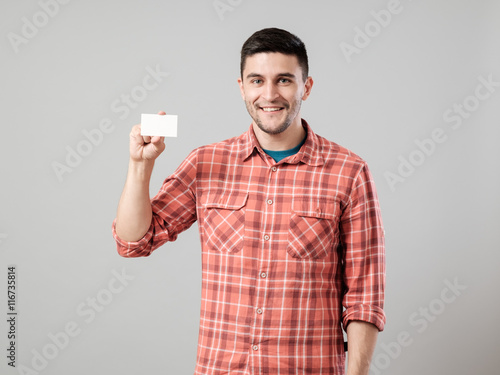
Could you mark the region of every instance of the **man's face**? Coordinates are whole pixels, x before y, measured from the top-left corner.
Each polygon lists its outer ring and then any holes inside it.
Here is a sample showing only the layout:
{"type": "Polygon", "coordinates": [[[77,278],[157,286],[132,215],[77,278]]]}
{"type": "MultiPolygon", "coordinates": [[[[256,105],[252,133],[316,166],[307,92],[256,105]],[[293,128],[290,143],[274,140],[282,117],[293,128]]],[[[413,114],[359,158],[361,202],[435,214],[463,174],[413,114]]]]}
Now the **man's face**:
{"type": "Polygon", "coordinates": [[[302,71],[296,56],[277,53],[258,53],[246,58],[243,76],[238,80],[242,97],[245,101],[248,112],[259,129],[268,134],[279,134],[288,129],[291,124],[300,124],[300,109],[302,100],[306,100],[312,87],[312,80],[309,76],[304,83],[302,71]]]}

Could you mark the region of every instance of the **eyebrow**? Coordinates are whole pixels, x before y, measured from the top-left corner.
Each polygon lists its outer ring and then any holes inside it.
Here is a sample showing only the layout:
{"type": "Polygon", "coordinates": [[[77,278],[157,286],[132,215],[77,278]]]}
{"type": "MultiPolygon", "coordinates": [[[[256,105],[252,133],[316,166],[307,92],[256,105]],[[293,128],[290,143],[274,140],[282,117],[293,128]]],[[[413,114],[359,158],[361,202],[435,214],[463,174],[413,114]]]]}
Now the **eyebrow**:
{"type": "MultiPolygon", "coordinates": [[[[296,77],[294,74],[290,73],[281,73],[277,74],[277,77],[286,77],[295,79],[296,77]]],[[[262,77],[262,75],[257,73],[249,73],[246,77],[246,79],[260,77],[262,77]]]]}

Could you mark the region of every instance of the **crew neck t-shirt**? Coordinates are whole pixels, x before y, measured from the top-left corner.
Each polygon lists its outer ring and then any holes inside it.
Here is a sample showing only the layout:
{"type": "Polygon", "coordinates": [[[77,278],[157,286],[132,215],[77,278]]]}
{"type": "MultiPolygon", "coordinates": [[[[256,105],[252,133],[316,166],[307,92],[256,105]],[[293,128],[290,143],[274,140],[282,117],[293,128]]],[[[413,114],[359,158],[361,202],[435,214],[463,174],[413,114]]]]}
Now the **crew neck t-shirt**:
{"type": "Polygon", "coordinates": [[[306,141],[306,137],[305,137],[300,144],[293,148],[288,150],[276,151],[269,150],[263,149],[263,151],[274,159],[276,163],[289,156],[291,156],[297,153],[305,142],[306,141]]]}

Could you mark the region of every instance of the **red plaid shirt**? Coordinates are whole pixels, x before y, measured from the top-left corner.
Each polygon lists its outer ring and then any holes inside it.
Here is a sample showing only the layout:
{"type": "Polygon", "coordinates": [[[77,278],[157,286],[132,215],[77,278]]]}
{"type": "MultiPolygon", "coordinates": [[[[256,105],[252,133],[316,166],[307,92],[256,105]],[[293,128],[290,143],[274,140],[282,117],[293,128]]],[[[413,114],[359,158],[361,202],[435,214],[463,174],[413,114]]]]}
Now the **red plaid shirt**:
{"type": "Polygon", "coordinates": [[[172,175],[166,179],[158,194],[152,199],[153,219],[148,233],[138,242],[126,242],[117,237],[113,226],[119,254],[126,257],[148,256],[165,242],[174,240],[197,220],[202,244],[202,294],[198,350],[195,374],[344,374],[345,362],[342,328],[354,319],[369,322],[382,330],[386,321],[383,307],[385,278],[384,233],[374,183],[365,161],[346,149],[313,133],[308,124],[303,120],[307,133],[306,141],[298,153],[277,163],[261,149],[252,128],[241,136],[194,150],[172,175]]]}

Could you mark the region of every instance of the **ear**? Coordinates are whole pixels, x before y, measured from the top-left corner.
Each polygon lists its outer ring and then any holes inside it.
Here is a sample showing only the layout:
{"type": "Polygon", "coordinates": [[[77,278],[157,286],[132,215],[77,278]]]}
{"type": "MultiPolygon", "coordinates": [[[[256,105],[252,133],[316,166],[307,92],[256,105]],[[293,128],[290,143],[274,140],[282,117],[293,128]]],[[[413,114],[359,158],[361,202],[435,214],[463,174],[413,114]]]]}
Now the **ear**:
{"type": "Polygon", "coordinates": [[[307,77],[305,84],[304,95],[303,93],[302,100],[304,100],[305,101],[309,96],[311,92],[314,81],[313,80],[311,76],[307,77]]]}
{"type": "Polygon", "coordinates": [[[243,87],[243,82],[240,76],[237,81],[239,85],[241,95],[243,100],[245,100],[244,88],[243,87]]]}

